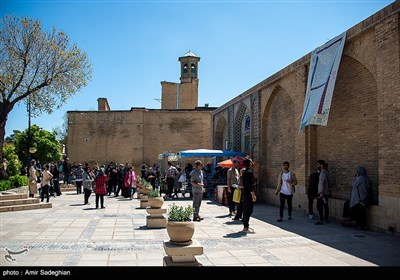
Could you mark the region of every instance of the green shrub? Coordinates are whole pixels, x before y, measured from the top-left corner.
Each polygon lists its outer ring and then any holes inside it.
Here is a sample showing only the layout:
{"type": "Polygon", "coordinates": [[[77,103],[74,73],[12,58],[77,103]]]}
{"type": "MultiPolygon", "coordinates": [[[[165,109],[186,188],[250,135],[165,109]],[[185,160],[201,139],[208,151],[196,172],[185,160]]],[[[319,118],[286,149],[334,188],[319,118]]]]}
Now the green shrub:
{"type": "Polygon", "coordinates": [[[0,183],[0,191],[5,191],[13,188],[12,182],[9,180],[1,180],[0,183]]]}
{"type": "Polygon", "coordinates": [[[194,212],[194,210],[192,206],[191,205],[187,205],[186,207],[176,205],[175,203],[169,205],[168,214],[168,221],[179,222],[184,222],[191,221],[192,216],[194,212]]]}
{"type": "Polygon", "coordinates": [[[10,189],[17,188],[23,186],[27,186],[28,184],[28,177],[26,176],[16,175],[14,176],[10,176],[8,180],[0,180],[0,191],[5,191],[10,189]]]}
{"type": "Polygon", "coordinates": [[[14,146],[5,144],[3,147],[3,158],[7,159],[8,163],[7,164],[7,172],[9,176],[17,175],[20,174],[20,169],[21,171],[22,164],[18,158],[17,154],[16,156],[15,148],[14,146]]]}
{"type": "Polygon", "coordinates": [[[14,188],[20,187],[23,186],[27,186],[28,184],[28,178],[27,176],[15,175],[16,176],[11,176],[9,177],[9,181],[11,181],[14,188]]]}
{"type": "Polygon", "coordinates": [[[160,197],[160,194],[158,189],[153,189],[149,191],[148,196],[151,197],[160,197]]]}

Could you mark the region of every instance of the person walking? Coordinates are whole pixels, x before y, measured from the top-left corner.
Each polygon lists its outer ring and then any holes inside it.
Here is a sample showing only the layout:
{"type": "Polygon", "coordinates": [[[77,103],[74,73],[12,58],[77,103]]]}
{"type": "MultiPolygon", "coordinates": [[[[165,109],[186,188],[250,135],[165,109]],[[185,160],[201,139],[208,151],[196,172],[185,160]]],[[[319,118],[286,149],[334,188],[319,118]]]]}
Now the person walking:
{"type": "Polygon", "coordinates": [[[288,207],[288,220],[292,220],[292,201],[293,195],[295,191],[295,185],[297,185],[297,179],[294,173],[289,170],[290,165],[288,161],[284,161],[283,164],[283,171],[280,172],[278,178],[277,187],[275,195],[277,196],[279,194],[280,201],[280,205],[279,212],[280,216],[277,221],[282,223],[283,219],[283,214],[285,206],[285,201],[287,201],[288,207]]]}
{"type": "Polygon", "coordinates": [[[59,196],[62,195],[59,182],[60,173],[59,170],[58,165],[59,164],[55,163],[51,172],[53,175],[53,182],[55,195],[59,196]]]}
{"type": "Polygon", "coordinates": [[[326,164],[324,160],[318,160],[317,163],[317,169],[320,171],[319,174],[318,192],[317,199],[317,207],[319,215],[319,220],[314,224],[317,225],[322,225],[325,223],[329,223],[329,207],[328,200],[330,196],[329,182],[329,178],[328,173],[326,170],[326,164]]]}
{"type": "Polygon", "coordinates": [[[80,163],[79,162],[78,167],[75,171],[74,174],[76,186],[77,194],[82,194],[82,189],[83,177],[85,172],[82,167],[82,164],[80,163]]]}
{"type": "MultiPolygon", "coordinates": [[[[243,216],[243,198],[242,200],[241,198],[239,203],[236,203],[236,214],[234,218],[231,220],[236,221],[242,220],[243,216]]],[[[242,189],[243,187],[243,174],[246,168],[242,167],[239,172],[238,188],[242,189]]],[[[243,166],[243,162],[242,160],[242,164],[243,166]]],[[[243,194],[244,193],[240,194],[243,195],[243,194]]],[[[240,166],[240,163],[239,164],[240,166]]]]}
{"type": "Polygon", "coordinates": [[[173,194],[172,197],[178,198],[178,193],[180,192],[182,183],[179,180],[181,175],[185,173],[184,172],[180,167],[177,167],[177,172],[178,172],[175,177],[174,180],[173,194]]]}
{"type": "Polygon", "coordinates": [[[36,193],[37,195],[38,189],[37,185],[36,166],[36,162],[33,158],[30,163],[31,165],[29,169],[29,197],[32,198],[33,198],[36,193]]]}
{"type": "Polygon", "coordinates": [[[147,181],[152,185],[153,189],[156,189],[156,173],[154,171],[153,167],[149,167],[148,170],[148,172],[146,174],[146,181],[147,181]]]}
{"type": "Polygon", "coordinates": [[[63,176],[63,181],[65,185],[67,188],[70,183],[72,167],[70,162],[69,161],[69,157],[65,158],[62,164],[62,170],[64,177],[63,176]]]}
{"type": "Polygon", "coordinates": [[[93,180],[89,174],[85,171],[84,171],[82,184],[84,193],[84,205],[89,205],[89,199],[91,195],[92,192],[93,180]]]}
{"type": "Polygon", "coordinates": [[[252,163],[250,159],[243,159],[243,165],[245,169],[242,174],[243,182],[242,190],[243,192],[241,199],[243,204],[243,216],[242,220],[243,224],[243,232],[248,233],[256,233],[253,229],[249,227],[249,221],[254,209],[254,205],[256,198],[254,187],[254,174],[252,170],[252,163]]]}
{"type": "Polygon", "coordinates": [[[204,188],[204,174],[202,168],[203,168],[203,164],[200,160],[196,160],[195,163],[195,169],[191,172],[190,177],[191,182],[192,186],[193,202],[194,213],[193,220],[199,222],[204,219],[199,215],[203,194],[204,188]]]}
{"type": "Polygon", "coordinates": [[[165,172],[165,176],[167,181],[167,193],[168,197],[172,199],[173,190],[175,181],[175,178],[178,173],[177,168],[171,164],[173,163],[169,161],[167,162],[168,166],[165,172]]]}
{"type": "Polygon", "coordinates": [[[42,173],[42,180],[41,185],[42,183],[41,198],[41,202],[45,201],[44,200],[44,196],[46,195],[46,201],[48,204],[49,200],[49,192],[50,182],[53,177],[53,176],[49,170],[49,164],[47,164],[44,166],[44,170],[42,173]]]}
{"type": "Polygon", "coordinates": [[[131,165],[128,169],[127,173],[125,174],[124,181],[124,185],[126,189],[126,197],[124,198],[129,198],[131,201],[133,198],[134,194],[136,190],[137,176],[134,170],[134,169],[133,165],[131,168],[131,165]]]}
{"type": "Polygon", "coordinates": [[[105,208],[104,205],[104,197],[107,192],[106,184],[107,182],[108,177],[107,176],[105,173],[105,169],[102,167],[98,173],[98,174],[95,179],[95,186],[94,193],[95,191],[96,210],[99,206],[99,199],[100,201],[101,207],[102,209],[105,208]]]}
{"type": "Polygon", "coordinates": [[[227,174],[227,187],[228,185],[227,192],[227,196],[229,211],[229,217],[231,217],[236,214],[235,203],[233,200],[233,194],[235,189],[238,188],[240,175],[238,170],[239,164],[238,160],[234,159],[236,160],[233,160],[233,166],[228,169],[227,174]]]}

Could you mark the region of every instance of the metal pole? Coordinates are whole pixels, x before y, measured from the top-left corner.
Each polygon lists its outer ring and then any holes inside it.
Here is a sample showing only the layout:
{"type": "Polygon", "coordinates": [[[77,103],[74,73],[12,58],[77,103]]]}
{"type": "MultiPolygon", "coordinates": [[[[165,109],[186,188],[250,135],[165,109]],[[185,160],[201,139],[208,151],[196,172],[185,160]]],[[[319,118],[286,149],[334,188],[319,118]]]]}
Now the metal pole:
{"type": "Polygon", "coordinates": [[[31,137],[31,109],[30,94],[28,97],[27,109],[28,113],[28,135],[27,152],[27,168],[29,171],[30,163],[30,155],[31,137]]]}

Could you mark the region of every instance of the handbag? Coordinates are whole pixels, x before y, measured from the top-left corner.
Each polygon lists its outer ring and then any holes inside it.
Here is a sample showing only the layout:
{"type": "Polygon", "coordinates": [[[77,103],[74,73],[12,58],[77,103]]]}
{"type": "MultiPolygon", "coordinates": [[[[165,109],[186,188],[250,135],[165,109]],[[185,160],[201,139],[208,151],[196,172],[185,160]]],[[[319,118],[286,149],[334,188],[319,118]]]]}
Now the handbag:
{"type": "Polygon", "coordinates": [[[241,199],[241,189],[237,188],[234,190],[233,197],[233,202],[238,203],[240,203],[241,199]]]}

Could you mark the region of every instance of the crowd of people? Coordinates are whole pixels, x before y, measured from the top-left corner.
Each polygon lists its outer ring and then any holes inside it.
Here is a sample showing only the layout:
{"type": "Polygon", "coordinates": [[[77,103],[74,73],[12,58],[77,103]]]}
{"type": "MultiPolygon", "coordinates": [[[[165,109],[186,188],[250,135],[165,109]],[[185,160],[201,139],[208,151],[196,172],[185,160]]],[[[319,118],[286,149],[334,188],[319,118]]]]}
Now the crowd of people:
{"type": "MultiPolygon", "coordinates": [[[[357,166],[355,174],[350,186],[352,186],[349,199],[344,202],[343,209],[343,215],[342,226],[354,226],[359,229],[367,229],[367,208],[372,198],[372,188],[365,168],[361,166],[357,166]]],[[[316,163],[316,171],[310,174],[306,191],[308,199],[308,210],[310,219],[314,219],[314,200],[317,200],[318,220],[315,224],[318,225],[322,225],[325,223],[329,223],[329,199],[331,195],[330,189],[331,185],[329,177],[328,164],[323,160],[318,160],[316,163]]]]}
{"type": "MultiPolygon", "coordinates": [[[[86,162],[84,166],[80,163],[71,164],[67,157],[60,163],[56,164],[52,162],[43,166],[37,161],[32,160],[28,173],[29,179],[29,196],[34,197],[38,192],[38,184],[39,186],[41,201],[49,202],[50,196],[61,196],[60,179],[67,185],[73,180],[78,195],[84,193],[84,205],[90,204],[89,199],[94,191],[96,208],[104,208],[104,195],[119,197],[120,195],[131,200],[135,193],[137,184],[140,177],[148,181],[154,188],[166,193],[166,199],[176,197],[183,183],[190,184],[194,210],[193,221],[199,222],[203,220],[200,214],[200,209],[204,191],[207,169],[199,159],[194,162],[194,166],[190,163],[183,169],[168,162],[165,170],[165,174],[161,174],[157,165],[149,166],[142,164],[140,174],[136,174],[134,167],[128,164],[120,164],[113,162],[99,167],[96,163],[92,168],[86,162]]],[[[227,199],[230,217],[235,221],[242,221],[244,233],[255,233],[249,225],[256,198],[255,180],[253,170],[254,162],[247,156],[241,162],[235,158],[231,167],[224,172],[220,169],[216,174],[226,176],[227,188],[227,199]],[[234,201],[234,193],[239,191],[239,198],[234,201]]],[[[318,219],[314,224],[321,225],[329,222],[329,213],[330,183],[328,165],[324,160],[317,160],[316,165],[316,171],[310,174],[306,191],[308,202],[309,219],[314,219],[314,200],[318,211],[318,219]]],[[[343,225],[347,226],[354,222],[356,227],[364,229],[367,227],[366,212],[371,191],[371,186],[364,167],[358,166],[355,175],[349,200],[344,203],[343,216],[343,225]]],[[[284,218],[285,204],[287,204],[287,219],[292,221],[292,199],[296,190],[297,180],[295,173],[290,170],[290,164],[287,160],[282,163],[282,171],[278,173],[275,195],[279,197],[279,213],[278,222],[282,222],[284,218]]]]}
{"type": "MultiPolygon", "coordinates": [[[[233,160],[233,166],[227,171],[227,199],[230,217],[237,221],[241,220],[244,225],[243,231],[248,232],[253,232],[249,227],[249,215],[251,216],[253,209],[253,204],[256,199],[254,191],[254,176],[251,171],[251,161],[249,167],[240,168],[238,160],[233,160]],[[235,189],[244,189],[240,202],[236,203],[233,200],[235,189]]],[[[371,186],[364,167],[358,165],[352,184],[352,188],[350,197],[344,204],[342,226],[354,225],[357,229],[367,229],[367,209],[371,196],[371,186]]],[[[310,174],[306,191],[308,202],[308,211],[310,219],[314,219],[314,201],[316,201],[316,206],[318,213],[318,219],[314,225],[321,225],[329,223],[329,200],[331,195],[330,186],[331,188],[328,169],[328,164],[323,160],[316,161],[316,171],[310,174]]],[[[287,204],[287,219],[292,221],[292,213],[293,209],[292,202],[293,196],[296,190],[297,180],[295,173],[290,170],[290,162],[284,161],[282,165],[282,170],[278,175],[276,186],[275,195],[279,197],[279,216],[276,222],[282,222],[284,219],[285,204],[287,204]]]]}
{"type": "Polygon", "coordinates": [[[153,188],[165,193],[167,197],[177,196],[182,184],[178,179],[183,173],[189,179],[193,167],[189,162],[183,171],[180,167],[174,167],[169,161],[165,174],[161,174],[159,166],[155,164],[153,166],[141,165],[140,173],[136,173],[134,167],[128,163],[124,164],[114,162],[110,162],[107,166],[95,164],[91,167],[87,162],[83,165],[80,163],[70,163],[68,156],[61,162],[51,162],[42,166],[39,161],[32,159],[28,170],[29,184],[29,196],[33,197],[39,193],[42,203],[46,197],[46,202],[49,202],[49,197],[62,195],[60,182],[66,186],[75,186],[77,195],[84,193],[84,204],[89,204],[89,198],[93,191],[96,195],[96,207],[104,208],[104,195],[119,197],[120,195],[131,200],[135,193],[139,178],[142,178],[150,183],[153,188]]]}

